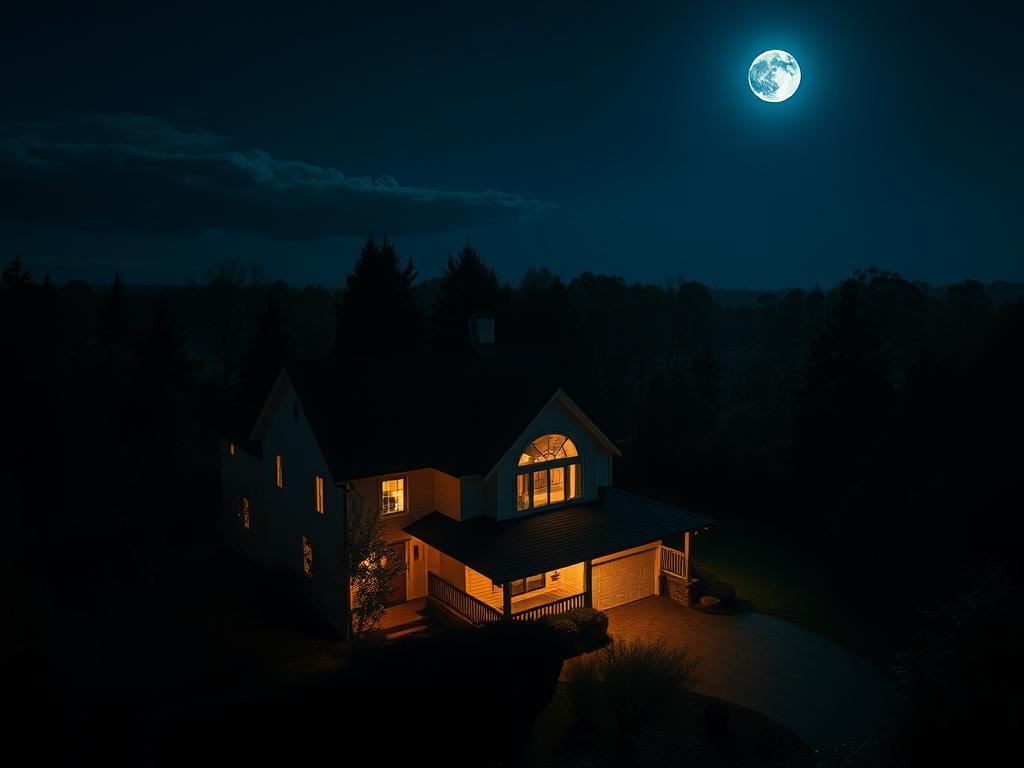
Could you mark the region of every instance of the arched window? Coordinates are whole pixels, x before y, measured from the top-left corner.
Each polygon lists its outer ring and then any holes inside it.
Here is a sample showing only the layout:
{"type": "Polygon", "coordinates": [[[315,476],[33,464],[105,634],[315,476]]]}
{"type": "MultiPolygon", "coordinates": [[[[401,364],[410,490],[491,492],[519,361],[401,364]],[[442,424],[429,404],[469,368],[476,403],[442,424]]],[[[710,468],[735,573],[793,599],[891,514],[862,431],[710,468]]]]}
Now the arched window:
{"type": "Polygon", "coordinates": [[[572,440],[565,435],[557,434],[547,434],[539,437],[528,445],[521,454],[518,465],[522,466],[559,459],[579,456],[577,450],[572,440]]]}
{"type": "Polygon", "coordinates": [[[516,478],[517,510],[522,511],[565,502],[582,497],[581,464],[576,446],[570,438],[565,435],[552,433],[540,436],[529,443],[523,450],[518,461],[519,470],[516,478]]]}

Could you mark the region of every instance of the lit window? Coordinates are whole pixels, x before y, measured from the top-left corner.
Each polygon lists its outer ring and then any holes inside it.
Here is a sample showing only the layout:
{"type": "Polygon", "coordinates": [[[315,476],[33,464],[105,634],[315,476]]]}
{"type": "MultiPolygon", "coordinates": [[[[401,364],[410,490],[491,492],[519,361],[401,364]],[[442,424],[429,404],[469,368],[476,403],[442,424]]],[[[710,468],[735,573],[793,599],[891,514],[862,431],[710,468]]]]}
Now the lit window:
{"type": "Polygon", "coordinates": [[[580,498],[582,494],[581,467],[578,451],[570,438],[559,434],[547,434],[531,442],[522,452],[518,463],[519,467],[534,467],[527,471],[517,473],[516,486],[517,512],[539,508],[580,498]]]}
{"type": "Polygon", "coordinates": [[[317,512],[324,515],[324,478],[320,476],[315,476],[315,507],[317,512]]]}
{"type": "Polygon", "coordinates": [[[546,575],[543,573],[537,575],[524,578],[509,583],[511,596],[514,596],[537,590],[542,589],[546,586],[546,575]]]}
{"type": "Polygon", "coordinates": [[[283,488],[283,463],[281,454],[275,454],[275,480],[277,488],[283,488]]]}
{"type": "Polygon", "coordinates": [[[382,514],[394,514],[406,512],[406,502],[404,482],[405,478],[388,479],[381,482],[381,508],[382,514]]]}
{"type": "Polygon", "coordinates": [[[250,503],[247,497],[242,496],[240,499],[240,514],[241,524],[244,529],[250,529],[251,524],[250,509],[250,503]]]}
{"type": "Polygon", "coordinates": [[[302,536],[302,548],[303,570],[306,575],[312,577],[313,573],[313,551],[311,543],[308,537],[302,536]]]}
{"type": "Polygon", "coordinates": [[[547,434],[538,438],[528,445],[522,453],[518,462],[519,466],[544,462],[560,459],[576,457],[578,453],[572,440],[565,435],[555,434],[547,434]]]}
{"type": "Polygon", "coordinates": [[[234,443],[233,442],[229,442],[228,447],[228,452],[230,456],[235,456],[236,454],[236,447],[234,443]]]}

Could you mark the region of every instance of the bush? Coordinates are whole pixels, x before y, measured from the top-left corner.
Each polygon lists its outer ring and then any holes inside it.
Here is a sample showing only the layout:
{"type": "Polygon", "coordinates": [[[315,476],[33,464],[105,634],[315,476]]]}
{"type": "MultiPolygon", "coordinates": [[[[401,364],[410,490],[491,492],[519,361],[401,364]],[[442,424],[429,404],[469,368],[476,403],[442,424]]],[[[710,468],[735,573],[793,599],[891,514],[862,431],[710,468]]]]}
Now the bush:
{"type": "Polygon", "coordinates": [[[566,658],[575,655],[581,636],[581,632],[576,622],[564,614],[545,616],[540,621],[549,627],[557,634],[559,646],[562,650],[566,658]]]}
{"type": "Polygon", "coordinates": [[[722,606],[729,607],[735,605],[736,591],[733,585],[723,581],[710,580],[704,584],[703,595],[718,597],[722,606]]]}
{"type": "Polygon", "coordinates": [[[654,643],[617,641],[601,651],[575,661],[568,669],[568,681],[573,684],[582,683],[579,699],[593,686],[588,684],[595,679],[603,682],[608,701],[614,713],[620,734],[627,741],[634,742],[640,737],[644,727],[652,726],[665,717],[676,692],[691,685],[696,678],[696,662],[686,649],[673,649],[659,642],[654,643]]]}
{"type": "Polygon", "coordinates": [[[602,645],[608,639],[608,618],[606,614],[596,609],[589,607],[580,607],[569,610],[562,615],[575,623],[579,630],[579,638],[582,643],[590,647],[602,645]]]}

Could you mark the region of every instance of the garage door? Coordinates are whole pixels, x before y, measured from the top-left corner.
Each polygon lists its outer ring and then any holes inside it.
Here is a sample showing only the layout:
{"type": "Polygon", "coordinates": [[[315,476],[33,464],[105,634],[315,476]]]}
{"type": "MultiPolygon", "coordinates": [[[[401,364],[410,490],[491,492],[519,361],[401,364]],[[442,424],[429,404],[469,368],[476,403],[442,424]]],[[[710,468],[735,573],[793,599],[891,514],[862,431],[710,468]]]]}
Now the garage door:
{"type": "Polygon", "coordinates": [[[594,592],[594,606],[602,610],[646,597],[654,593],[655,548],[626,556],[593,566],[592,581],[594,592]]]}

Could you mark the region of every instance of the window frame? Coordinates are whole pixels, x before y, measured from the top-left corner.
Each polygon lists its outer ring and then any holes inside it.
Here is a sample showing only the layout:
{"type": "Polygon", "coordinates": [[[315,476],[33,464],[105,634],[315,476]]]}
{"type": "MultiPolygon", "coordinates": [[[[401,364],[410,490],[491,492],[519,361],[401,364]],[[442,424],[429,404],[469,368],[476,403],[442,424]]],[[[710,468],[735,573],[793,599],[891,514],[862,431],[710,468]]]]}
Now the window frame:
{"type": "Polygon", "coordinates": [[[581,456],[552,460],[535,464],[518,467],[515,476],[515,500],[517,513],[525,513],[537,510],[554,508],[579,501],[583,496],[583,461],[581,456]],[[547,503],[537,506],[534,502],[534,472],[545,472],[547,476],[547,503]],[[551,469],[564,469],[562,483],[565,495],[562,501],[550,502],[551,490],[551,469]],[[577,493],[576,497],[570,497],[570,476],[572,466],[579,466],[577,481],[577,493]],[[525,497],[528,503],[525,507],[520,506],[520,501],[523,495],[520,490],[520,479],[526,475],[526,492],[525,497]]]}
{"type": "Polygon", "coordinates": [[[325,512],[325,478],[321,475],[314,475],[315,495],[315,511],[324,516],[325,512]]]}
{"type": "Polygon", "coordinates": [[[408,476],[404,474],[397,475],[383,476],[378,478],[378,508],[382,517],[397,517],[408,514],[409,508],[409,491],[408,476]],[[385,511],[384,506],[384,482],[402,481],[402,493],[403,509],[394,511],[385,511]]]}
{"type": "Polygon", "coordinates": [[[283,466],[283,457],[280,453],[275,453],[275,484],[277,488],[282,489],[284,488],[283,466]]]}
{"type": "Polygon", "coordinates": [[[301,538],[301,552],[303,572],[308,577],[313,578],[314,574],[314,555],[311,540],[308,536],[303,535],[301,538]]]}
{"type": "Polygon", "coordinates": [[[517,597],[545,589],[548,585],[546,571],[541,573],[514,580],[509,582],[510,597],[517,597]],[[540,584],[529,588],[529,580],[540,578],[540,584]],[[517,592],[513,590],[513,585],[521,583],[523,587],[522,591],[517,592]]]}

